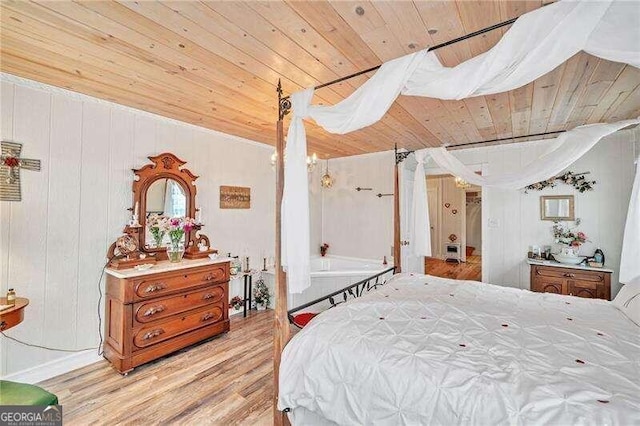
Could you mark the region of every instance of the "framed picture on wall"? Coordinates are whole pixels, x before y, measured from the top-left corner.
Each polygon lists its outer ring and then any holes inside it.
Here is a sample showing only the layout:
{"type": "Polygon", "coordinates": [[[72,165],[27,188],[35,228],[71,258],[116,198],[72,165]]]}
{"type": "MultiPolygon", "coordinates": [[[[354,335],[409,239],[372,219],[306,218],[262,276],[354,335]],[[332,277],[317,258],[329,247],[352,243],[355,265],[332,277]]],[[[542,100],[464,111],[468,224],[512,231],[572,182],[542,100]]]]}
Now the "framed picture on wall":
{"type": "Polygon", "coordinates": [[[248,187],[224,186],[220,186],[220,209],[250,209],[250,200],[251,202],[250,188],[248,187]]]}

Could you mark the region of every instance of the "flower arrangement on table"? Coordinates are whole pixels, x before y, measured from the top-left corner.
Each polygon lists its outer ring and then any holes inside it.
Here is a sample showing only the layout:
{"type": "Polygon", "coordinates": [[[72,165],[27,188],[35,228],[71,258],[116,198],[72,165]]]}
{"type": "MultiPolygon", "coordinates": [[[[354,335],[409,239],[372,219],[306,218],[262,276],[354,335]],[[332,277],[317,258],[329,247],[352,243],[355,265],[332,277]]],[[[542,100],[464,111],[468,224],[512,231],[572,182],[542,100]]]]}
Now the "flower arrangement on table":
{"type": "Polygon", "coordinates": [[[238,311],[243,308],[243,303],[244,303],[241,297],[239,296],[235,296],[231,299],[230,304],[230,306],[233,307],[234,310],[238,311]]]}
{"type": "Polygon", "coordinates": [[[320,253],[323,258],[327,253],[329,246],[327,243],[323,243],[320,247],[320,253]]]}
{"type": "Polygon", "coordinates": [[[269,307],[270,303],[270,295],[269,290],[267,286],[262,278],[261,278],[256,281],[256,284],[253,293],[254,299],[259,310],[260,309],[265,309],[269,307]]]}
{"type": "MultiPolygon", "coordinates": [[[[554,221],[554,224],[552,229],[554,238],[557,244],[565,245],[571,248],[575,249],[579,249],[581,245],[588,241],[588,237],[585,233],[571,228],[566,224],[562,223],[558,221],[554,221]]],[[[576,225],[580,225],[580,219],[576,219],[576,225]]]]}

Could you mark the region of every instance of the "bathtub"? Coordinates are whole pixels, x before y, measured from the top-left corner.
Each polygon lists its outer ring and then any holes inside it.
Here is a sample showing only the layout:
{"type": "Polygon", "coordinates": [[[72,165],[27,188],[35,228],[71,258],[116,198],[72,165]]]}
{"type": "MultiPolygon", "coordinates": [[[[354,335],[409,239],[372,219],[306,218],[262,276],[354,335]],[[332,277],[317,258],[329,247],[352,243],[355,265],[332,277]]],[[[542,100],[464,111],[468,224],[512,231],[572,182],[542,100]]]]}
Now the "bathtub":
{"type": "MultiPolygon", "coordinates": [[[[298,294],[288,293],[288,309],[291,309],[367,278],[390,268],[393,264],[383,265],[381,261],[333,256],[311,257],[311,287],[298,294]]],[[[271,292],[275,295],[275,278],[273,269],[263,273],[264,280],[271,292]]],[[[329,306],[328,302],[309,307],[309,311],[317,311],[325,309],[329,306]]],[[[389,279],[391,273],[380,278],[389,279]]]]}

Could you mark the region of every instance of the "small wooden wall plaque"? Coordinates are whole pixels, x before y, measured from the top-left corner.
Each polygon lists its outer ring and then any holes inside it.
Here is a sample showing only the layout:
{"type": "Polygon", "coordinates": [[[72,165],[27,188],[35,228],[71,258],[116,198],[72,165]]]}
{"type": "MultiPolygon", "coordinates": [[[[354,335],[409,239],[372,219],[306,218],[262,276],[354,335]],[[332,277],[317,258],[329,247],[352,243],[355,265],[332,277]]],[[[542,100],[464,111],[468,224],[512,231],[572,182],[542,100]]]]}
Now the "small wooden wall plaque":
{"type": "Polygon", "coordinates": [[[250,209],[250,202],[251,198],[250,193],[250,187],[222,186],[220,186],[220,209],[250,209]]]}

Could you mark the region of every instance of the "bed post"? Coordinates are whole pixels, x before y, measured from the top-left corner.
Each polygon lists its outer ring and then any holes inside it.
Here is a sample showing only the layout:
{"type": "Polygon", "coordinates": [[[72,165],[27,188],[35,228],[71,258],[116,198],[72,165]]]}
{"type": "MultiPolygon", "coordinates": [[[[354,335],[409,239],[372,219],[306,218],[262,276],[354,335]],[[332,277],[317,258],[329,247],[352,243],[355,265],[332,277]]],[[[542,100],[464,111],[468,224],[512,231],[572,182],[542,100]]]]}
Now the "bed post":
{"type": "Polygon", "coordinates": [[[282,90],[280,79],[277,86],[278,100],[278,115],[276,139],[276,151],[277,155],[276,166],[276,176],[275,253],[275,290],[276,296],[274,338],[274,399],[273,403],[274,415],[274,426],[280,426],[289,424],[286,414],[277,410],[277,402],[279,391],[279,371],[282,351],[289,339],[290,332],[287,314],[287,290],[286,275],[282,268],[281,259],[281,207],[284,185],[284,142],[283,119],[290,109],[290,101],[282,99],[282,90]]]}
{"type": "Polygon", "coordinates": [[[395,164],[394,173],[394,247],[394,259],[395,273],[401,273],[401,245],[400,214],[399,182],[399,167],[397,143],[394,148],[394,160],[395,164]]]}

